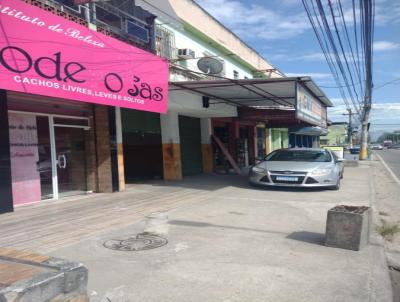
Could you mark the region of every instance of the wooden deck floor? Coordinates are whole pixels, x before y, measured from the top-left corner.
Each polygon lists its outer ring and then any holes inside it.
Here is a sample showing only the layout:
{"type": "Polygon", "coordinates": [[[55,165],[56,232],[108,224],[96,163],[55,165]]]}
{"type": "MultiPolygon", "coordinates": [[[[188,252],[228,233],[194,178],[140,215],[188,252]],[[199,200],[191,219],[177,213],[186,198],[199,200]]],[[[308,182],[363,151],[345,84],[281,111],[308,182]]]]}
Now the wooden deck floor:
{"type": "Polygon", "coordinates": [[[206,199],[208,190],[182,187],[174,185],[168,186],[161,182],[157,185],[150,184],[128,185],[126,192],[105,194],[94,194],[66,199],[58,201],[51,201],[36,205],[17,208],[15,212],[0,215],[0,247],[4,247],[28,250],[40,253],[48,253],[58,249],[78,242],[88,237],[132,224],[150,213],[169,210],[181,205],[206,199]]]}

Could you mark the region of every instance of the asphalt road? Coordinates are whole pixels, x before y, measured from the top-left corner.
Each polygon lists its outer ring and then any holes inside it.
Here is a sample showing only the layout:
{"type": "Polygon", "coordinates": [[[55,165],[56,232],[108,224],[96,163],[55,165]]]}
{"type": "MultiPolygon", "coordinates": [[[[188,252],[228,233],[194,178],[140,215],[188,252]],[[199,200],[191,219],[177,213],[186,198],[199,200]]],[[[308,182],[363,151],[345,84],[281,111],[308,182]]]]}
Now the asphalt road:
{"type": "Polygon", "coordinates": [[[384,149],[386,150],[374,151],[379,155],[380,155],[387,165],[397,177],[399,180],[400,178],[400,150],[392,149],[384,149]]]}

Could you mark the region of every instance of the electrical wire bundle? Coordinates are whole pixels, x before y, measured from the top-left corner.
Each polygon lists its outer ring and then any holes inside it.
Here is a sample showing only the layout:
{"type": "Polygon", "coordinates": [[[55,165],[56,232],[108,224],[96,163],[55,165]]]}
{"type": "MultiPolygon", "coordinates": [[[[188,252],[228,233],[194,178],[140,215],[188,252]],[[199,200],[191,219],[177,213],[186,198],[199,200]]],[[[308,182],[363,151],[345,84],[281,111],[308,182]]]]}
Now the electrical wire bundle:
{"type": "Polygon", "coordinates": [[[343,5],[341,0],[301,0],[306,11],[315,34],[340,93],[348,109],[352,110],[361,122],[367,119],[371,106],[372,82],[373,46],[375,4],[375,0],[357,0],[345,1],[346,7],[343,5]]]}

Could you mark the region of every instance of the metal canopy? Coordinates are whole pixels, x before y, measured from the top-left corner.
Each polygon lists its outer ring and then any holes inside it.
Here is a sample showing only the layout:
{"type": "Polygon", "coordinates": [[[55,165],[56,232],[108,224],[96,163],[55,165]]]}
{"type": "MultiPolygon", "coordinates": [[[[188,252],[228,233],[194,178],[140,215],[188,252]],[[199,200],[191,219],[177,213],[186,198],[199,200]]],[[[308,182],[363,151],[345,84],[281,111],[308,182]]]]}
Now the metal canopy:
{"type": "Polygon", "coordinates": [[[283,78],[259,79],[247,79],[233,80],[229,79],[196,81],[170,82],[170,91],[180,91],[184,90],[193,92],[210,98],[210,104],[221,102],[225,102],[240,107],[249,107],[255,109],[295,109],[297,93],[296,85],[301,85],[310,93],[320,101],[324,106],[329,107],[333,106],[331,102],[313,81],[310,77],[287,77],[283,78]]]}

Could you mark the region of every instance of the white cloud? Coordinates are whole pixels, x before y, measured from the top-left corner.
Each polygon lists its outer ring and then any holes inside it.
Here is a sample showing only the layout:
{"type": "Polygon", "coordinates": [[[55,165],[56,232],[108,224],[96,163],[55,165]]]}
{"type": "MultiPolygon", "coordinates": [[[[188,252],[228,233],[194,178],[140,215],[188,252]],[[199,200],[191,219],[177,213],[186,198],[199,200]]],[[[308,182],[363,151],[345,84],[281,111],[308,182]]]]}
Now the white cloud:
{"type": "MultiPolygon", "coordinates": [[[[371,113],[370,115],[371,131],[377,131],[378,133],[384,131],[390,131],[400,129],[400,103],[396,102],[390,103],[373,103],[371,113]]],[[[344,115],[347,111],[345,103],[341,98],[333,98],[330,100],[334,103],[335,107],[328,108],[328,119],[335,121],[348,121],[348,116],[344,115]]],[[[352,122],[356,125],[360,122],[354,117],[352,122]]]]}
{"type": "Polygon", "coordinates": [[[334,105],[335,106],[345,105],[345,103],[343,99],[341,98],[330,98],[331,101],[334,105]]]}
{"type": "Polygon", "coordinates": [[[234,0],[196,0],[200,5],[213,16],[241,37],[247,38],[271,40],[278,39],[285,39],[297,36],[302,33],[311,28],[309,21],[302,9],[300,13],[294,13],[290,14],[277,12],[276,7],[270,7],[234,0]]]}
{"type": "Polygon", "coordinates": [[[398,1],[389,0],[385,1],[377,1],[382,3],[377,3],[375,7],[375,21],[378,26],[390,24],[392,25],[394,24],[398,24],[400,20],[400,2],[398,1]]]}
{"type": "Polygon", "coordinates": [[[374,50],[377,51],[385,51],[396,50],[400,49],[400,43],[396,43],[389,41],[376,41],[378,42],[374,42],[373,47],[374,50]]]}
{"type": "Polygon", "coordinates": [[[269,58],[272,61],[306,61],[310,62],[315,61],[324,61],[325,57],[323,53],[321,52],[313,52],[315,53],[300,54],[296,55],[284,53],[273,54],[271,55],[265,54],[265,57],[269,58]]]}
{"type": "Polygon", "coordinates": [[[327,79],[332,78],[332,75],[329,73],[306,73],[308,72],[302,73],[286,73],[285,71],[285,75],[289,77],[307,76],[308,76],[314,79],[327,79]]]}
{"type": "MultiPolygon", "coordinates": [[[[297,55],[282,53],[274,54],[270,55],[266,54],[264,55],[272,61],[295,61],[316,62],[327,61],[323,52],[312,52],[314,53],[299,54],[295,54],[297,55]]],[[[353,58],[351,53],[347,52],[345,54],[347,60],[351,65],[353,62],[353,58]]],[[[335,54],[331,53],[326,54],[335,61],[335,54]]],[[[340,58],[342,62],[344,62],[344,58],[343,54],[339,53],[339,58],[340,58]]],[[[361,60],[361,57],[357,58],[358,57],[354,57],[354,61],[361,60]]]]}

